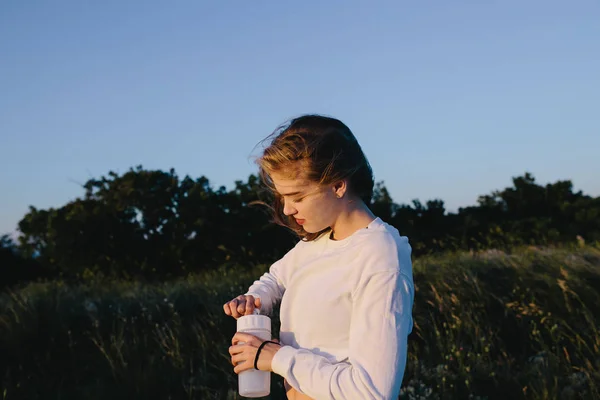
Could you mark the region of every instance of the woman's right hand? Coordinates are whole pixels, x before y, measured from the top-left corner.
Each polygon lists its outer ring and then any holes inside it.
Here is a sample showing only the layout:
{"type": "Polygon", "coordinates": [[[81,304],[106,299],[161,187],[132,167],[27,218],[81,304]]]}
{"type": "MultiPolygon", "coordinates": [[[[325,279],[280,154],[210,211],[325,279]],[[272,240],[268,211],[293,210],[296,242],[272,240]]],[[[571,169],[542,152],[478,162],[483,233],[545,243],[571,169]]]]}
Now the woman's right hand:
{"type": "Polygon", "coordinates": [[[256,298],[251,295],[240,295],[226,303],[223,307],[225,314],[234,317],[236,320],[242,316],[252,314],[256,308],[260,309],[261,305],[260,298],[256,298]]]}

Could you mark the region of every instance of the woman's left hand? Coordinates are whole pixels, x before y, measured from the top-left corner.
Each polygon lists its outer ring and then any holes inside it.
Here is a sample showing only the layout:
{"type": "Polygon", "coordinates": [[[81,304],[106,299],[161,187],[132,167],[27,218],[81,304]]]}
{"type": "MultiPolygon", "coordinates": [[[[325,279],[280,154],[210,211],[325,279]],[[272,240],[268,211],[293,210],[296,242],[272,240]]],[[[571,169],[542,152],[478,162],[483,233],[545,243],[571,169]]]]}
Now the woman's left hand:
{"type": "MultiPolygon", "coordinates": [[[[237,332],[232,339],[232,346],[228,349],[231,356],[231,361],[234,366],[234,372],[237,374],[246,370],[254,369],[254,362],[259,346],[265,341],[248,333],[237,332]]],[[[262,349],[259,355],[257,366],[259,370],[266,371],[272,371],[271,363],[275,353],[281,348],[281,344],[267,343],[262,349]]],[[[277,341],[275,338],[270,340],[277,341]]]]}

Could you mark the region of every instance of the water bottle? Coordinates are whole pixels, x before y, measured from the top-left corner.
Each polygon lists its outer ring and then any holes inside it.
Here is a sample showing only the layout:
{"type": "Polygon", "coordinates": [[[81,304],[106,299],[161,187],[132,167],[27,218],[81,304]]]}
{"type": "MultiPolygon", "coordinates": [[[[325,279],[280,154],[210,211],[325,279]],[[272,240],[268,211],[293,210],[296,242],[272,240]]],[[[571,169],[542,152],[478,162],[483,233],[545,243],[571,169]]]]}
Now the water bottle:
{"type": "MultiPolygon", "coordinates": [[[[238,386],[240,396],[251,398],[263,397],[270,394],[271,375],[271,371],[263,371],[251,369],[242,372],[238,374],[238,386]]],[[[267,316],[263,315],[259,315],[259,310],[255,309],[253,314],[240,317],[237,321],[237,331],[251,334],[264,340],[271,340],[271,319],[267,316]]]]}

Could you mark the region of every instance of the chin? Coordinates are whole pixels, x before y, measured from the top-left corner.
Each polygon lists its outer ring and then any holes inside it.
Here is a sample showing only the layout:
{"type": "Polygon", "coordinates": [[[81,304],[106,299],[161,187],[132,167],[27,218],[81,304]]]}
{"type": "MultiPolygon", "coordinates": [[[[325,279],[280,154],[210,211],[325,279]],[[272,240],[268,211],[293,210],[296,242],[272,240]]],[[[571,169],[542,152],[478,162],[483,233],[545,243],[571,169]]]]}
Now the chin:
{"type": "Polygon", "coordinates": [[[308,230],[306,226],[307,225],[300,225],[300,226],[305,232],[310,233],[314,233],[313,229],[308,228],[308,230]]]}

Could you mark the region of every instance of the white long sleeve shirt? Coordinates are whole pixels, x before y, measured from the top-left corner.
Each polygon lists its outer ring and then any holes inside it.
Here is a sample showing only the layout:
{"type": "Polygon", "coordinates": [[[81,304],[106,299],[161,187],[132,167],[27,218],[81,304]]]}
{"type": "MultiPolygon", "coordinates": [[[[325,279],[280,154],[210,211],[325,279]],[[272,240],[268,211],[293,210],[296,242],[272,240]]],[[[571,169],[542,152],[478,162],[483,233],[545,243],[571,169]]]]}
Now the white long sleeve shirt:
{"type": "Polygon", "coordinates": [[[410,246],[407,238],[400,235],[396,228],[377,218],[365,228],[359,230],[343,240],[334,241],[326,234],[311,242],[300,241],[283,257],[272,265],[268,271],[251,285],[247,293],[261,298],[262,314],[270,314],[276,303],[280,301],[280,341],[282,345],[272,360],[272,371],[284,377],[293,388],[316,400],[337,399],[363,400],[372,399],[398,399],[407,357],[407,336],[413,329],[412,311],[414,292],[410,246]]]}

